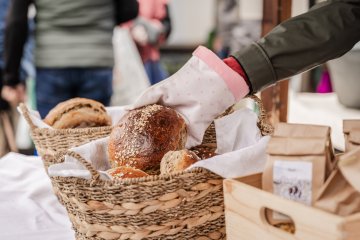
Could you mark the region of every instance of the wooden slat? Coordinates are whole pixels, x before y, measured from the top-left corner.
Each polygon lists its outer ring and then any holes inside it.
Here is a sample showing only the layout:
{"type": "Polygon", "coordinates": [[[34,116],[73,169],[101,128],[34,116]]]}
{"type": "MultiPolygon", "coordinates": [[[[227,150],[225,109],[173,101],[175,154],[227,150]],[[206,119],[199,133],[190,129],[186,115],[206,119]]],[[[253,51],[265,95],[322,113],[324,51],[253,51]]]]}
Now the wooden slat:
{"type": "MultiPolygon", "coordinates": [[[[288,80],[284,80],[274,85],[261,92],[261,97],[269,119],[272,124],[276,124],[278,122],[287,122],[288,95],[288,80]]],[[[264,36],[269,32],[277,25],[283,21],[291,17],[291,8],[292,0],[263,0],[263,12],[262,35],[264,36]]]]}
{"type": "Polygon", "coordinates": [[[242,181],[240,182],[245,183],[254,187],[261,189],[262,187],[262,182],[261,177],[262,179],[262,173],[256,173],[258,174],[254,174],[246,176],[241,177],[236,179],[238,181],[242,181]]]}

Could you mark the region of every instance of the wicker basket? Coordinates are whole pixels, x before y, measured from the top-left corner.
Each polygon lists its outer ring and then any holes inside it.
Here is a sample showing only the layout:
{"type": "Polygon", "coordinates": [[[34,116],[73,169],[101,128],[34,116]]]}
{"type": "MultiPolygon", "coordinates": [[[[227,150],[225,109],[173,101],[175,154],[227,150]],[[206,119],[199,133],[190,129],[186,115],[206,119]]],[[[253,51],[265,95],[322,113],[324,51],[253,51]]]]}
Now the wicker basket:
{"type": "MultiPolygon", "coordinates": [[[[200,168],[168,175],[152,176],[138,178],[109,181],[101,179],[98,172],[84,159],[77,153],[69,151],[65,154],[76,158],[83,166],[89,170],[92,176],[89,180],[73,177],[51,177],[54,188],[61,202],[66,208],[75,231],[77,240],[87,240],[94,239],[98,240],[121,239],[225,239],[225,227],[222,178],[214,173],[200,168]]],[[[199,148],[206,148],[210,151],[216,151],[216,139],[215,128],[210,126],[206,132],[203,144],[199,148]],[[213,139],[207,143],[206,139],[213,139]]],[[[259,120],[259,125],[263,135],[271,134],[272,128],[260,113],[259,120]]],[[[62,153],[58,155],[56,162],[63,162],[65,157],[62,153]]],[[[263,111],[262,104],[258,107],[263,111]]],[[[224,115],[232,111],[228,110],[224,115]]]]}
{"type": "Polygon", "coordinates": [[[78,240],[83,239],[205,239],[225,239],[225,229],[222,184],[222,178],[204,169],[198,169],[177,174],[110,181],[100,179],[99,174],[91,165],[79,155],[73,152],[67,154],[76,158],[92,173],[92,179],[88,180],[74,177],[52,177],[52,181],[59,193],[60,200],[67,210],[78,240]]]}
{"type": "Polygon", "coordinates": [[[30,127],[30,135],[35,145],[36,149],[38,153],[42,157],[46,170],[51,164],[57,163],[55,157],[56,153],[64,152],[73,147],[75,147],[97,139],[105,137],[109,135],[112,129],[112,126],[104,127],[83,128],[77,129],[58,129],[40,128],[36,126],[33,122],[30,117],[28,108],[24,104],[20,104],[20,109],[25,119],[30,127]]]}

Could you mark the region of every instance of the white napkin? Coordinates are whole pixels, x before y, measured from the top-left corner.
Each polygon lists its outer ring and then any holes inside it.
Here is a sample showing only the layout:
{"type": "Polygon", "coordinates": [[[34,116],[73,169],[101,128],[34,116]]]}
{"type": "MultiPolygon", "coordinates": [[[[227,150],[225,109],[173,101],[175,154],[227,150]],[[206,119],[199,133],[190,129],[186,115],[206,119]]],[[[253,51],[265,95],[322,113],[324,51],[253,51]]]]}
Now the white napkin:
{"type": "MultiPolygon", "coordinates": [[[[110,116],[112,120],[112,125],[114,125],[128,112],[124,109],[129,108],[126,106],[115,106],[111,107],[107,107],[105,108],[107,112],[110,116]]],[[[52,128],[52,127],[45,123],[41,118],[39,112],[31,109],[29,109],[29,114],[30,118],[34,125],[38,127],[39,128],[52,128]]],[[[24,115],[20,108],[18,107],[17,109],[20,114],[23,115],[24,115]]]]}
{"type": "Polygon", "coordinates": [[[40,157],[29,156],[13,153],[9,153],[0,159],[0,239],[13,240],[75,240],[75,235],[73,230],[65,208],[61,205],[53,192],[50,180],[45,171],[40,157]]]}
{"type": "Polygon", "coordinates": [[[257,122],[258,116],[254,112],[247,108],[245,108],[236,111],[233,113],[223,117],[215,120],[215,124],[217,144],[217,148],[216,153],[221,154],[226,153],[244,148],[252,145],[257,143],[260,139],[261,135],[260,131],[257,126],[257,122]]]}
{"type": "Polygon", "coordinates": [[[250,146],[243,148],[239,150],[230,152],[207,159],[196,163],[189,167],[189,169],[196,167],[202,167],[207,169],[215,173],[224,178],[236,178],[255,173],[263,172],[265,166],[266,160],[266,147],[271,136],[264,136],[256,143],[250,146]]]}
{"type": "Polygon", "coordinates": [[[262,172],[265,166],[266,158],[266,147],[270,137],[262,137],[260,131],[257,126],[257,115],[249,109],[245,108],[214,121],[215,125],[217,142],[217,149],[216,151],[219,155],[213,157],[193,164],[189,169],[196,167],[203,167],[225,178],[234,178],[258,172],[262,172]]]}
{"type": "MultiPolygon", "coordinates": [[[[75,152],[82,156],[85,160],[89,162],[97,170],[98,170],[102,179],[106,180],[110,179],[109,175],[105,171],[111,168],[108,160],[107,148],[109,136],[104,138],[98,139],[77,147],[70,149],[70,150],[75,152]]],[[[87,179],[91,179],[91,173],[76,159],[70,156],[65,156],[65,159],[63,163],[51,165],[48,169],[49,176],[55,176],[68,177],[72,176],[87,179]]]]}
{"type": "MultiPolygon", "coordinates": [[[[250,173],[263,171],[266,159],[266,154],[265,150],[269,137],[261,137],[259,130],[256,126],[257,120],[256,114],[249,109],[241,109],[227,116],[217,120],[215,125],[217,134],[217,144],[222,147],[220,152],[229,151],[208,159],[200,161],[190,167],[202,167],[218,174],[224,178],[229,178],[240,177],[250,173]]],[[[96,168],[104,179],[109,179],[104,170],[109,167],[107,159],[107,144],[108,138],[103,138],[72,149],[74,151],[78,153],[82,156],[96,168]],[[100,165],[98,161],[104,161],[100,165]]],[[[75,159],[67,157],[64,163],[56,164],[49,167],[48,171],[50,176],[74,176],[90,179],[90,173],[75,159]]]]}

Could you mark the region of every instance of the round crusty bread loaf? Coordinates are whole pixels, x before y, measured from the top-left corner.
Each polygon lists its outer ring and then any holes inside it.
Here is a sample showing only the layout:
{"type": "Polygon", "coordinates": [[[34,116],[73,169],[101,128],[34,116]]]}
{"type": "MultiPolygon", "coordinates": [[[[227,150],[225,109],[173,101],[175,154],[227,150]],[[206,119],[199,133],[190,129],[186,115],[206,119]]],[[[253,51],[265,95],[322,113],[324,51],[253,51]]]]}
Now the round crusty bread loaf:
{"type": "Polygon", "coordinates": [[[62,102],[55,106],[47,115],[44,120],[44,122],[56,129],[81,128],[90,127],[111,126],[111,118],[107,113],[104,105],[99,102],[90,99],[82,98],[74,98],[69,100],[62,102]]]}
{"type": "Polygon", "coordinates": [[[137,109],[131,111],[120,120],[111,133],[108,145],[109,160],[113,168],[120,166],[128,166],[149,172],[158,172],[160,168],[160,162],[165,153],[169,151],[183,149],[185,145],[187,134],[185,121],[176,111],[170,108],[154,104],[137,109]]]}
{"type": "Polygon", "coordinates": [[[148,174],[138,169],[132,168],[133,167],[120,166],[120,167],[108,169],[107,172],[112,178],[113,179],[117,179],[132,178],[136,178],[141,177],[148,176],[148,174]]]}
{"type": "Polygon", "coordinates": [[[160,166],[160,173],[163,174],[169,174],[177,172],[183,171],[189,167],[191,165],[200,160],[200,158],[193,152],[189,150],[185,149],[177,151],[170,151],[164,155],[161,161],[160,166]]]}

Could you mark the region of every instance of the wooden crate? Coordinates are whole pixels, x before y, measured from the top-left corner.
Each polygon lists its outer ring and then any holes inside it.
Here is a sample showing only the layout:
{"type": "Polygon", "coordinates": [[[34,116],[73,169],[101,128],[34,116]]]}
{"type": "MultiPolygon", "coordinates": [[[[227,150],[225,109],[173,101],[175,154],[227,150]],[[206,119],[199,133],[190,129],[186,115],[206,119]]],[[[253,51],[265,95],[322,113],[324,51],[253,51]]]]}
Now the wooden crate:
{"type": "Polygon", "coordinates": [[[225,220],[226,218],[226,232],[228,240],[320,240],[360,240],[360,213],[345,217],[338,216],[327,212],[292,201],[291,201],[261,190],[261,173],[234,180],[230,179],[224,180],[225,220]],[[266,208],[278,211],[291,217],[295,224],[296,229],[294,234],[284,231],[269,224],[265,217],[265,210],[266,208]]]}

